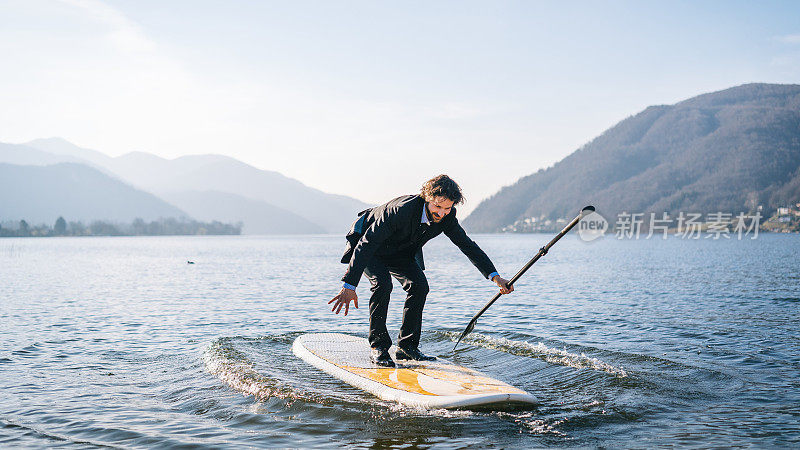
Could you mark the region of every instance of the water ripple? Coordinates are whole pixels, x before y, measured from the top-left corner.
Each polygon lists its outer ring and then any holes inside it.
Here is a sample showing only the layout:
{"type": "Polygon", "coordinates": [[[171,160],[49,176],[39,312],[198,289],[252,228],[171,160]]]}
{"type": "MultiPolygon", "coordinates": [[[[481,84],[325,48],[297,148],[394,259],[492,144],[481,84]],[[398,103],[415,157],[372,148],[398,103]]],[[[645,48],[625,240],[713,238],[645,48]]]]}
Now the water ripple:
{"type": "MultiPolygon", "coordinates": [[[[549,363],[581,369],[590,369],[607,373],[622,378],[629,376],[623,368],[603,362],[597,358],[588,356],[584,353],[576,354],[563,349],[550,348],[541,342],[534,344],[528,342],[511,340],[503,337],[494,337],[478,333],[472,333],[461,342],[488,348],[494,349],[520,356],[539,358],[549,363]]],[[[455,343],[461,334],[457,332],[446,332],[447,337],[455,343]]]]}

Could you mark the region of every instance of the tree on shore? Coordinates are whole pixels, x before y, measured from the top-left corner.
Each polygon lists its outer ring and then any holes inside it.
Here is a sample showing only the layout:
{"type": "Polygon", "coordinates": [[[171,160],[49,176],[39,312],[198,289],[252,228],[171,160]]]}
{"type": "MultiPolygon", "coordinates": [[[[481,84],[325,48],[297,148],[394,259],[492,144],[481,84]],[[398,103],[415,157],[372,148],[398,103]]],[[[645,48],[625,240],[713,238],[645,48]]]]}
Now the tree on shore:
{"type": "Polygon", "coordinates": [[[132,234],[137,235],[147,235],[147,225],[142,218],[136,218],[132,224],[132,234]]]}
{"type": "Polygon", "coordinates": [[[19,228],[18,232],[21,237],[26,237],[30,235],[30,231],[28,223],[24,220],[20,220],[19,224],[19,228]]]}
{"type": "Polygon", "coordinates": [[[53,230],[54,234],[58,236],[62,236],[66,234],[66,222],[64,218],[60,216],[59,216],[54,225],[53,230]]]}

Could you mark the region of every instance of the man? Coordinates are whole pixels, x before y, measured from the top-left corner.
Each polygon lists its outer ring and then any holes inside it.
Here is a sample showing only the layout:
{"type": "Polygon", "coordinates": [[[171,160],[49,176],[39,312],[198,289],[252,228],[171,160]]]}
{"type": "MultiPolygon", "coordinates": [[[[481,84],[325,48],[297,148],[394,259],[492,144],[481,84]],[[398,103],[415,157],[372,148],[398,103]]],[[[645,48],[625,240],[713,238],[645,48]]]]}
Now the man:
{"type": "Polygon", "coordinates": [[[396,198],[385,204],[361,212],[347,236],[348,244],[342,262],[349,265],[342,280],[344,284],[340,292],[328,304],[333,303],[332,311],[338,314],[343,307],[347,316],[351,300],[358,309],[358,300],[355,290],[363,272],[370,279],[372,293],[369,303],[369,342],[372,349],[370,359],[375,364],[386,367],[396,366],[388,352],[392,343],[386,327],[387,312],[392,284],[390,275],[397,279],[407,293],[398,341],[396,359],[424,361],[436,359],[420,352],[418,347],[421,334],[422,312],[429,288],[425,275],[421,248],[426,242],[443,232],[469,259],[483,275],[497,284],[504,295],[515,290],[499,274],[486,254],[467,235],[456,219],[455,205],[464,202],[460,187],[446,175],[440,175],[424,183],[420,195],[407,195],[396,198]]]}

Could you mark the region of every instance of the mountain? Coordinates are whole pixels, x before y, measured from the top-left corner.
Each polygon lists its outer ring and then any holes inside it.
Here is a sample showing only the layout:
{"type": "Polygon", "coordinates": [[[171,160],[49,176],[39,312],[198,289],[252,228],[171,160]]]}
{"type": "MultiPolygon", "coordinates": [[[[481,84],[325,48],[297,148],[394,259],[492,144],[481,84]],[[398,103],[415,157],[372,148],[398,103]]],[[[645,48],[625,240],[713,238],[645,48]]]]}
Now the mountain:
{"type": "Polygon", "coordinates": [[[112,171],[133,184],[161,196],[168,196],[172,193],[179,192],[203,190],[223,192],[262,202],[291,212],[315,224],[325,232],[342,233],[347,230],[359,211],[369,206],[353,198],[329,194],[309,187],[296,180],[287,177],[277,172],[259,169],[232,158],[220,155],[194,155],[168,160],[153,155],[138,153],[131,153],[115,159],[114,164],[107,167],[112,171]]]}
{"type": "Polygon", "coordinates": [[[82,148],[62,138],[53,137],[51,138],[37,139],[24,144],[29,147],[55,155],[70,157],[77,160],[91,163],[91,165],[99,167],[107,167],[114,159],[98,151],[82,148]]]}
{"type": "Polygon", "coordinates": [[[291,212],[257,200],[253,200],[234,194],[211,191],[190,191],[186,192],[171,192],[161,197],[185,211],[197,220],[206,221],[218,220],[228,223],[244,222],[243,234],[314,234],[325,233],[321,227],[291,212]]]}
{"type": "Polygon", "coordinates": [[[551,167],[524,177],[482,202],[463,222],[472,231],[493,232],[524,218],[572,218],[584,205],[592,204],[612,223],[620,212],[667,212],[674,217],[680,212],[705,214],[714,212],[737,213],[754,211],[760,204],[769,212],[778,207],[800,201],[800,85],[748,84],[717,92],[701,95],[673,105],[652,106],[618,124],[551,167]]]}
{"type": "Polygon", "coordinates": [[[0,162],[19,165],[46,165],[64,162],[74,162],[78,163],[83,162],[80,158],[66,155],[57,155],[25,145],[17,144],[0,143],[0,162]]]}
{"type": "MultiPolygon", "coordinates": [[[[145,152],[134,152],[114,158],[108,157],[99,152],[78,147],[62,139],[53,138],[29,142],[25,145],[41,150],[57,152],[64,156],[83,158],[139,188],[163,197],[193,191],[212,191],[233,194],[293,213],[316,225],[321,232],[343,233],[347,230],[358,212],[370,206],[351,197],[331,194],[309,187],[298,181],[273,171],[259,169],[237,160],[223,155],[191,155],[169,160],[145,152]]],[[[204,212],[196,218],[209,216],[204,212]]],[[[249,224],[245,223],[245,229],[250,230],[249,224]]]]}
{"type": "Polygon", "coordinates": [[[61,163],[47,166],[19,165],[0,163],[0,219],[5,220],[25,220],[31,224],[42,223],[52,224],[60,215],[69,221],[89,221],[98,219],[122,222],[130,222],[137,218],[152,220],[163,217],[186,218],[184,212],[149,193],[141,191],[86,165],[73,163],[61,163]]]}

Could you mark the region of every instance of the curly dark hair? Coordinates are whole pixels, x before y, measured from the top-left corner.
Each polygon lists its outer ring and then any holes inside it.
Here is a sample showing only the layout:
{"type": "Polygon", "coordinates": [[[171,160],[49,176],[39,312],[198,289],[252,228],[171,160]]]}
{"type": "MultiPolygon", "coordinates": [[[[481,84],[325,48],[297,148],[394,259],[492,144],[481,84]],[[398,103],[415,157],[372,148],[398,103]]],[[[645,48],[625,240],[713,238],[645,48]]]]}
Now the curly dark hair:
{"type": "Polygon", "coordinates": [[[464,203],[465,199],[458,184],[448,176],[444,174],[441,174],[425,182],[421,189],[420,195],[427,201],[431,201],[437,197],[444,197],[454,202],[454,204],[459,204],[464,203]]]}

